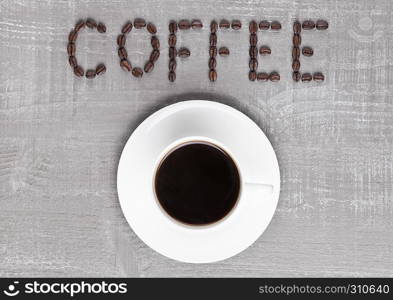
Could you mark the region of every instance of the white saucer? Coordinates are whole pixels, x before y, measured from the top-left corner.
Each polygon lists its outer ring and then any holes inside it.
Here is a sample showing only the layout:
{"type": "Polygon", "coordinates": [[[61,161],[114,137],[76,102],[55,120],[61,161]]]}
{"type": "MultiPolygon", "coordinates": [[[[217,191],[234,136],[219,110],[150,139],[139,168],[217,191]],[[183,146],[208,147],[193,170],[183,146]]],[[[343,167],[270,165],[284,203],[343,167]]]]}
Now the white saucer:
{"type": "Polygon", "coordinates": [[[226,259],[246,249],[263,233],[272,218],[277,205],[280,189],[280,178],[278,162],[274,151],[266,136],[256,124],[244,114],[233,108],[216,102],[193,100],[178,103],[168,106],[156,112],[143,121],[130,137],[122,153],[118,168],[117,185],[120,204],[127,221],[136,234],[149,246],[163,255],[176,260],[193,263],[207,263],[226,259]],[[208,140],[225,149],[236,160],[244,184],[237,205],[227,217],[217,223],[207,226],[189,226],[180,224],[169,217],[157,203],[153,187],[153,178],[156,166],[167,151],[181,142],[201,139],[208,140]]]}

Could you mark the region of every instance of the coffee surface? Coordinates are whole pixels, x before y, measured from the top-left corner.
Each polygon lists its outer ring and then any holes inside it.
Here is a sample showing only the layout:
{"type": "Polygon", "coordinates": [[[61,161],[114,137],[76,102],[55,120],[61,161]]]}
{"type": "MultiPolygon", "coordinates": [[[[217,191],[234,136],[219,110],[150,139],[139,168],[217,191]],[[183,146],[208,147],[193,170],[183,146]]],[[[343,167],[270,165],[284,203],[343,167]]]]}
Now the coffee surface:
{"type": "Polygon", "coordinates": [[[167,154],[162,161],[156,173],[155,180],[155,190],[157,198],[163,209],[172,217],[181,222],[194,225],[203,225],[213,223],[220,220],[228,214],[236,204],[240,190],[240,178],[238,170],[233,160],[228,154],[218,147],[208,143],[200,142],[194,142],[181,145],[167,154]]]}

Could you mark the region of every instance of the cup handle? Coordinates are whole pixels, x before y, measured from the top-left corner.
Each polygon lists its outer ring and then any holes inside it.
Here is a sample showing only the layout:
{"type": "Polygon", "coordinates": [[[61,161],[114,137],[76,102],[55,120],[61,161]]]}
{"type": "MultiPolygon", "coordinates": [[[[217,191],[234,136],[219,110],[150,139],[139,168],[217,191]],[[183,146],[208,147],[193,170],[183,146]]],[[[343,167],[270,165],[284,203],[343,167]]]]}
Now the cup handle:
{"type": "Polygon", "coordinates": [[[273,193],[274,187],[272,184],[268,184],[264,183],[249,181],[245,181],[244,184],[245,188],[249,191],[251,191],[254,193],[258,193],[262,195],[269,195],[273,193]]]}

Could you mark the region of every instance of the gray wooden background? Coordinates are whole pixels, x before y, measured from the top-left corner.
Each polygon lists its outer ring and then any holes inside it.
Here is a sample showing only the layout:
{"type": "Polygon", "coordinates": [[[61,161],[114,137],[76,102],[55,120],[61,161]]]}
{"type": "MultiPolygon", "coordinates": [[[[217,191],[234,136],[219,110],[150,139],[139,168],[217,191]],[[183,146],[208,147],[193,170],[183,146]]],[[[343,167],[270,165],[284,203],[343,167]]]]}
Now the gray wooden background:
{"type": "MultiPolygon", "coordinates": [[[[268,1],[242,0],[190,1],[168,0],[140,1],[134,0],[64,1],[1,0],[0,5],[0,276],[7,276],[277,276],[393,276],[393,40],[393,4],[390,0],[302,1],[290,0],[268,1]],[[136,237],[122,215],[116,193],[116,170],[122,148],[135,127],[148,115],[168,104],[187,99],[209,99],[229,104],[245,113],[258,123],[270,139],[277,154],[282,174],[282,189],[277,211],[268,229],[254,245],[235,257],[218,263],[202,265],[179,263],[157,254],[136,237]],[[123,72],[118,65],[115,39],[125,21],[141,16],[157,25],[162,46],[161,56],[153,73],[138,80],[123,72]],[[291,79],[291,45],[292,23],[295,19],[326,19],[330,25],[328,31],[303,33],[303,44],[314,47],[315,56],[302,59],[302,70],[325,72],[325,83],[293,83],[291,79]],[[248,81],[248,20],[279,20],[284,28],[279,32],[259,33],[260,43],[272,46],[272,56],[259,60],[264,70],[281,72],[280,83],[252,83],[248,81]],[[91,81],[76,78],[68,65],[66,51],[67,34],[79,18],[89,16],[105,23],[109,29],[105,35],[84,30],[78,40],[78,58],[85,69],[104,61],[109,69],[104,76],[91,81]],[[200,32],[192,31],[178,34],[179,45],[190,47],[191,58],[179,60],[176,84],[167,81],[167,25],[170,19],[200,18],[206,27],[200,32]],[[242,20],[244,28],[239,32],[219,32],[219,44],[230,47],[231,56],[218,59],[219,80],[213,84],[207,80],[208,25],[211,19],[224,18],[242,20]]],[[[148,35],[140,31],[129,36],[127,48],[133,64],[143,65],[149,48],[148,35]]]]}

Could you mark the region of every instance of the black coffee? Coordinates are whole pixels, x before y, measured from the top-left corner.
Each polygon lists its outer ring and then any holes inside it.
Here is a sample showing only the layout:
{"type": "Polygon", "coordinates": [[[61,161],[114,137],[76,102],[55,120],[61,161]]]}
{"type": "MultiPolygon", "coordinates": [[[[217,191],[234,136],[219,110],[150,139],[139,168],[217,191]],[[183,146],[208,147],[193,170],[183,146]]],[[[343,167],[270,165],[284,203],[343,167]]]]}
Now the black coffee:
{"type": "Polygon", "coordinates": [[[238,170],[234,162],[230,156],[220,148],[209,143],[201,142],[186,143],[176,148],[165,157],[158,168],[155,179],[155,191],[159,202],[165,211],[172,217],[181,222],[193,225],[203,225],[213,223],[221,219],[227,215],[236,204],[240,190],[240,178],[238,170]]]}

